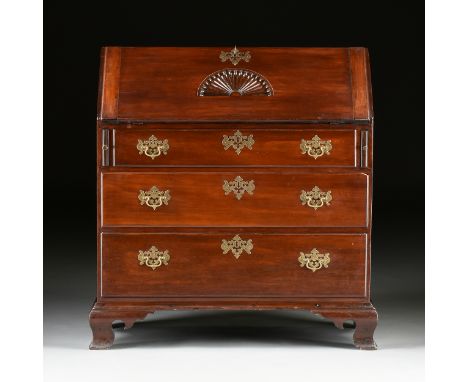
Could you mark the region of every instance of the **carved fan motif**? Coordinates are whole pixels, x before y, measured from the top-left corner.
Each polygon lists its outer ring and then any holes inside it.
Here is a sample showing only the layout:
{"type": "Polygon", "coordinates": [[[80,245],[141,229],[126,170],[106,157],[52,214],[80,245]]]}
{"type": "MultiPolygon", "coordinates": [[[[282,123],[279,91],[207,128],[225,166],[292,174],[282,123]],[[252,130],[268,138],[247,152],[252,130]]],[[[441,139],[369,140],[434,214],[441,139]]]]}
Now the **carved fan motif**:
{"type": "Polygon", "coordinates": [[[223,69],[209,75],[199,86],[197,94],[199,96],[217,96],[248,95],[269,96],[273,96],[273,89],[268,81],[261,74],[245,69],[223,69]]]}

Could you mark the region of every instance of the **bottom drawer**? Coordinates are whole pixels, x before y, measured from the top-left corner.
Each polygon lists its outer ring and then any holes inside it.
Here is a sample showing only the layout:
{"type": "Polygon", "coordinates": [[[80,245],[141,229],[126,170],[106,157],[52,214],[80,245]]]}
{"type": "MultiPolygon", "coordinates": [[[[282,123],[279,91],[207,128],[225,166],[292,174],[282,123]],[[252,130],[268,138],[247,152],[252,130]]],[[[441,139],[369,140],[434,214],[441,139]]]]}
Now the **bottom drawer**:
{"type": "Polygon", "coordinates": [[[232,232],[228,234],[167,234],[163,233],[139,234],[119,234],[103,233],[101,240],[101,297],[174,297],[207,296],[243,297],[252,296],[279,297],[362,297],[366,295],[366,272],[367,238],[366,234],[262,234],[232,232]]]}

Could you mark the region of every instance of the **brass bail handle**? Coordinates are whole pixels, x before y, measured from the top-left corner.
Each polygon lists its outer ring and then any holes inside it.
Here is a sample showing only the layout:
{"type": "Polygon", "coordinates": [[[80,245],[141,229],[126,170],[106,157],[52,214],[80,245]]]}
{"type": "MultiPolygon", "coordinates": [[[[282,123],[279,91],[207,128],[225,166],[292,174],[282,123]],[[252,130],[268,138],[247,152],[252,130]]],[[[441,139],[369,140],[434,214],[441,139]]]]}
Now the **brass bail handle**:
{"type": "Polygon", "coordinates": [[[320,157],[324,155],[324,154],[329,155],[333,147],[331,141],[332,140],[322,140],[317,134],[310,140],[301,139],[300,148],[302,154],[306,154],[314,158],[315,160],[320,157]]]}
{"type": "Polygon", "coordinates": [[[302,203],[302,205],[306,205],[316,210],[326,205],[329,206],[332,200],[332,196],[331,191],[323,192],[317,185],[310,191],[302,190],[300,195],[300,199],[302,203]]]}
{"type": "Polygon", "coordinates": [[[154,210],[155,210],[163,205],[167,205],[171,198],[170,190],[163,190],[165,191],[159,190],[157,186],[153,186],[149,191],[141,190],[138,196],[141,205],[146,205],[154,210]]]}
{"type": "Polygon", "coordinates": [[[170,255],[168,250],[161,251],[155,246],[151,246],[151,248],[145,251],[143,250],[139,250],[138,257],[139,265],[146,265],[154,270],[162,265],[167,265],[170,259],[170,255]]]}
{"type": "Polygon", "coordinates": [[[308,253],[300,252],[300,256],[298,258],[299,263],[300,267],[304,267],[314,272],[318,270],[323,268],[327,268],[331,261],[329,253],[320,253],[315,247],[308,253]]]}
{"type": "Polygon", "coordinates": [[[167,139],[160,140],[152,134],[147,140],[141,140],[139,139],[136,147],[138,150],[140,155],[144,154],[149,157],[153,160],[158,157],[162,154],[166,155],[170,147],[167,139]]]}

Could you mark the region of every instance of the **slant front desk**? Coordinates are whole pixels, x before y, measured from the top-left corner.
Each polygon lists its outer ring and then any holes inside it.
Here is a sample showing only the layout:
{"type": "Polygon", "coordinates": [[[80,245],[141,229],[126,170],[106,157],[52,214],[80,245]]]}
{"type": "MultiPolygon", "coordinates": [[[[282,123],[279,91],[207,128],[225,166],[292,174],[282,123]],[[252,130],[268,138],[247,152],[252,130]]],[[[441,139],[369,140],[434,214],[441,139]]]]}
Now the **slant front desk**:
{"type": "Polygon", "coordinates": [[[93,338],[90,349],[109,348],[114,342],[113,321],[123,321],[127,329],[150,313],[160,310],[187,309],[302,309],[325,317],[341,329],[345,321],[355,322],[354,343],[360,349],[376,349],[373,335],[377,322],[377,314],[370,300],[373,113],[368,52],[363,48],[132,48],[108,47],[102,49],[97,128],[97,299],[89,315],[93,338]]]}

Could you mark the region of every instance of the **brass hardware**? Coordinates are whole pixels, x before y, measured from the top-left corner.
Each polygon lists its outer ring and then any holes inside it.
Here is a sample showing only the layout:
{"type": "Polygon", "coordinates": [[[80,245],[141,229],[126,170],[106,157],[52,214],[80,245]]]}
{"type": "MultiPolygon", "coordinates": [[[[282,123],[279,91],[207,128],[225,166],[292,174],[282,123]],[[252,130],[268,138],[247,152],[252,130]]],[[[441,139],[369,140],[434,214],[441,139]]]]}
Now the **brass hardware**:
{"type": "Polygon", "coordinates": [[[328,264],[331,262],[329,253],[322,254],[314,247],[310,253],[306,253],[300,252],[300,256],[298,258],[301,267],[306,267],[314,272],[322,268],[328,268],[328,264]]]}
{"type": "Polygon", "coordinates": [[[241,239],[240,235],[236,235],[230,240],[226,240],[222,239],[221,248],[223,250],[223,254],[227,254],[230,250],[237,260],[244,251],[250,255],[253,248],[253,244],[251,239],[246,241],[241,239]]]}
{"type": "Polygon", "coordinates": [[[223,190],[225,191],[225,196],[232,192],[234,193],[235,197],[240,200],[246,190],[252,196],[255,189],[255,185],[253,180],[248,181],[244,181],[242,177],[238,176],[232,181],[224,180],[223,190]]]}
{"type": "Polygon", "coordinates": [[[247,136],[243,136],[241,132],[238,130],[231,136],[223,135],[222,143],[226,151],[231,147],[235,150],[238,156],[244,147],[246,147],[250,150],[252,150],[252,147],[255,142],[252,135],[247,136]]]}
{"type": "Polygon", "coordinates": [[[170,190],[160,191],[155,185],[148,191],[141,190],[138,196],[141,206],[145,204],[150,207],[154,210],[159,207],[163,205],[163,204],[168,205],[168,203],[171,198],[170,194],[170,190]]]}
{"type": "Polygon", "coordinates": [[[246,62],[250,61],[251,56],[249,51],[243,52],[239,51],[236,46],[229,52],[227,52],[221,51],[219,58],[220,58],[222,62],[226,62],[228,59],[235,67],[242,59],[246,62]]]}
{"type": "Polygon", "coordinates": [[[103,129],[102,132],[102,143],[101,150],[102,166],[108,166],[110,165],[109,154],[109,147],[110,143],[109,134],[109,129],[103,129]]]}
{"type": "Polygon", "coordinates": [[[301,190],[300,199],[303,205],[308,204],[306,205],[316,210],[326,204],[328,206],[332,200],[331,190],[326,192],[321,191],[319,187],[316,186],[310,191],[301,190]]]}
{"type": "Polygon", "coordinates": [[[149,250],[145,251],[139,250],[138,259],[141,265],[146,265],[154,270],[158,267],[163,264],[167,266],[170,259],[169,251],[167,250],[163,251],[159,251],[154,245],[149,250]]]}
{"type": "Polygon", "coordinates": [[[363,130],[362,132],[361,130],[361,168],[365,168],[368,167],[368,132],[367,130],[363,130]]]}
{"type": "Polygon", "coordinates": [[[332,149],[332,145],[330,140],[321,140],[319,136],[315,135],[311,140],[306,140],[302,139],[300,144],[301,154],[307,154],[315,159],[325,154],[329,156],[332,149]]]}
{"type": "Polygon", "coordinates": [[[152,160],[157,157],[161,155],[162,152],[166,156],[169,149],[168,139],[159,140],[152,134],[148,139],[143,141],[139,139],[136,147],[139,151],[140,156],[143,152],[146,156],[151,157],[152,160]]]}

